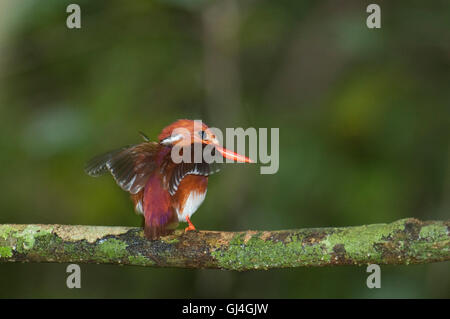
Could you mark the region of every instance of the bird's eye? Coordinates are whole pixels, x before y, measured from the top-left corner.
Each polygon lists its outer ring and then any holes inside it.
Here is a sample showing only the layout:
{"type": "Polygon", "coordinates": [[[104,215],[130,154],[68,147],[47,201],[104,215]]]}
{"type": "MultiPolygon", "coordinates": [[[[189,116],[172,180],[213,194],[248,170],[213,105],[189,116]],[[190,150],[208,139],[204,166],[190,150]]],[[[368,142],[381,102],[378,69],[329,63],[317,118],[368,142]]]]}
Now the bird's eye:
{"type": "Polygon", "coordinates": [[[207,137],[207,136],[206,132],[202,130],[203,131],[199,131],[198,133],[202,140],[206,139],[207,137]]]}

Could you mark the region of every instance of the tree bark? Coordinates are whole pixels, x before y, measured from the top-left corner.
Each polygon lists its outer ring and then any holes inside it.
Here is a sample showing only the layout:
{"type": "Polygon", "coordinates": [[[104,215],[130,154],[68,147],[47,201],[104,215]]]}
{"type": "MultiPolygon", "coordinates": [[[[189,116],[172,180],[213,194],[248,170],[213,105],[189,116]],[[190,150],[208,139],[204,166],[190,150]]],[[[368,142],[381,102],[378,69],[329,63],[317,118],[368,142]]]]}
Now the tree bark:
{"type": "Polygon", "coordinates": [[[20,225],[8,224],[0,225],[0,262],[42,262],[118,264],[161,267],[198,268],[212,268],[241,271],[261,269],[342,265],[387,264],[420,264],[450,260],[450,221],[421,221],[412,218],[400,220],[389,224],[378,224],[348,227],[326,228],[314,228],[293,230],[226,232],[211,231],[187,232],[178,230],[173,234],[154,241],[147,240],[144,236],[141,228],[93,226],[48,225],[20,225]]]}

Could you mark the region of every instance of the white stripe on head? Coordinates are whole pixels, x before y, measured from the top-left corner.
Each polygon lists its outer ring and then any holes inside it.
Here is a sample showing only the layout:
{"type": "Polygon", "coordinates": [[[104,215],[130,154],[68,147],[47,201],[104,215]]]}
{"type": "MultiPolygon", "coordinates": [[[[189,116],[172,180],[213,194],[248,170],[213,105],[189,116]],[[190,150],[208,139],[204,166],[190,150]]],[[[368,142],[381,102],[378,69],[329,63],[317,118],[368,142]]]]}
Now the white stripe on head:
{"type": "Polygon", "coordinates": [[[175,134],[177,135],[172,135],[164,139],[159,143],[163,145],[169,146],[182,139],[183,137],[183,135],[181,134],[175,134]]]}

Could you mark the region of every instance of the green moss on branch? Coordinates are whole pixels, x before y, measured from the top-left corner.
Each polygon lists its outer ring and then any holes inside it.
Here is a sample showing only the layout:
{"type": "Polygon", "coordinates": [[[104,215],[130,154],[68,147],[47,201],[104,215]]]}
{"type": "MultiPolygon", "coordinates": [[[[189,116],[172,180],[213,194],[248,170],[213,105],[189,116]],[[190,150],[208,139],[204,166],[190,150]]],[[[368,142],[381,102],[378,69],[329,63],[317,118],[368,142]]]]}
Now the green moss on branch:
{"type": "Polygon", "coordinates": [[[414,219],[403,219],[393,223],[334,228],[320,228],[273,231],[222,232],[206,231],[184,233],[181,229],[174,234],[155,241],[145,240],[141,228],[89,226],[51,225],[0,225],[0,262],[49,262],[72,263],[101,263],[161,267],[204,268],[216,268],[243,271],[247,270],[312,266],[380,264],[404,264],[437,262],[450,260],[450,221],[433,221],[425,222],[414,219]]]}

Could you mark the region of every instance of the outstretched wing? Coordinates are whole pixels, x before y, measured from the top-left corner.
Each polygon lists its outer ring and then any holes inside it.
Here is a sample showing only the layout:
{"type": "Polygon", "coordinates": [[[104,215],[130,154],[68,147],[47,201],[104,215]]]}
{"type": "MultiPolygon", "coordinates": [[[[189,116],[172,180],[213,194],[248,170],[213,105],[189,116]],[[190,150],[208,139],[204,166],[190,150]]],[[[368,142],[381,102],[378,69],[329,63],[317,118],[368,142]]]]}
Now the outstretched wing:
{"type": "Polygon", "coordinates": [[[184,177],[188,175],[195,175],[208,176],[219,171],[220,169],[218,165],[210,164],[202,162],[203,163],[187,163],[181,162],[183,163],[178,164],[174,167],[173,172],[168,183],[167,187],[169,191],[170,195],[174,195],[177,191],[179,185],[184,177]]]}
{"type": "Polygon", "coordinates": [[[156,169],[155,156],[159,148],[159,144],[154,142],[145,142],[140,144],[127,146],[95,157],[86,164],[85,169],[86,173],[95,177],[99,176],[109,171],[122,189],[132,194],[136,194],[143,189],[146,184],[151,173],[156,169]]]}

